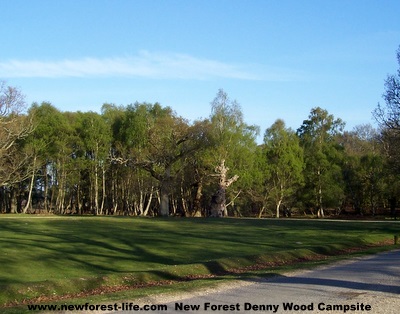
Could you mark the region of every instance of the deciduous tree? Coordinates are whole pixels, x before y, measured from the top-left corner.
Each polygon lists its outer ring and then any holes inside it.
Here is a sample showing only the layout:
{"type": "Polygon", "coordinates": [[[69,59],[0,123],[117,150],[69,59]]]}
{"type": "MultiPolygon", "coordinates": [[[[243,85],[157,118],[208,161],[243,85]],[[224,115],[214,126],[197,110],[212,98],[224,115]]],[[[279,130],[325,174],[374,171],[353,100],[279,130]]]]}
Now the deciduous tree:
{"type": "Polygon", "coordinates": [[[392,74],[388,75],[384,83],[385,89],[383,96],[386,106],[384,107],[379,104],[377,108],[373,112],[375,118],[382,127],[399,132],[400,130],[400,45],[396,54],[399,67],[396,74],[392,74]]]}
{"type": "Polygon", "coordinates": [[[344,123],[341,119],[336,119],[324,109],[318,107],[312,109],[308,119],[303,121],[302,125],[297,131],[304,149],[304,154],[306,166],[305,171],[305,189],[303,194],[308,201],[312,208],[316,208],[318,217],[324,217],[324,206],[330,206],[336,207],[340,205],[343,197],[343,193],[342,174],[340,165],[341,155],[341,149],[336,140],[338,135],[343,131],[344,123]]]}
{"type": "Polygon", "coordinates": [[[297,189],[302,185],[304,180],[303,175],[304,164],[303,155],[303,150],[300,146],[299,139],[293,130],[286,128],[283,120],[277,120],[271,127],[266,130],[264,138],[264,149],[266,168],[267,168],[266,183],[269,187],[268,192],[271,198],[275,201],[276,211],[276,217],[279,218],[281,205],[296,193],[297,189]]]}
{"type": "Polygon", "coordinates": [[[26,174],[20,173],[27,161],[24,155],[17,150],[16,146],[16,142],[25,138],[33,131],[34,127],[31,117],[25,114],[26,106],[24,96],[19,89],[6,85],[5,81],[0,81],[0,186],[12,185],[13,184],[20,181],[26,174]]]}
{"type": "Polygon", "coordinates": [[[199,147],[201,135],[198,133],[199,129],[195,125],[191,126],[186,120],[178,116],[168,107],[163,108],[160,104],[141,104],[137,103],[132,106],[128,106],[125,118],[121,126],[120,137],[124,142],[129,150],[120,151],[114,156],[114,160],[132,167],[140,168],[146,171],[159,182],[160,216],[168,216],[170,212],[171,190],[175,183],[177,178],[177,174],[182,169],[176,165],[190,154],[195,152],[199,147]]]}
{"type": "MultiPolygon", "coordinates": [[[[240,178],[244,187],[252,180],[248,176],[250,167],[254,164],[254,154],[256,150],[256,143],[255,139],[258,134],[258,127],[247,125],[244,121],[243,114],[239,105],[236,101],[232,101],[228,96],[226,92],[220,89],[211,104],[212,110],[210,120],[211,124],[210,135],[212,143],[212,148],[209,152],[209,161],[215,170],[214,175],[217,179],[218,183],[217,191],[213,194],[211,202],[212,216],[225,216],[228,214],[226,206],[226,196],[227,188],[240,178]],[[227,173],[230,169],[230,174],[227,173]]],[[[242,192],[240,189],[234,194],[238,195],[242,192]]]]}

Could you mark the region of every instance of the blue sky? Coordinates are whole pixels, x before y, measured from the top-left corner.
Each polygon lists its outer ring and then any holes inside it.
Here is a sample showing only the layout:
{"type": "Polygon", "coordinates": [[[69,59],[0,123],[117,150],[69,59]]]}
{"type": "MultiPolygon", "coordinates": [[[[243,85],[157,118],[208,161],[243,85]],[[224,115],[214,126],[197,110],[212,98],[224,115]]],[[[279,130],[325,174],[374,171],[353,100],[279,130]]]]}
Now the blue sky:
{"type": "Polygon", "coordinates": [[[159,102],[164,106],[170,106],[180,115],[191,120],[209,116],[211,103],[220,87],[241,105],[246,123],[260,126],[261,134],[278,118],[282,118],[288,126],[297,129],[313,107],[321,107],[345,121],[350,131],[357,124],[373,123],[371,112],[382,99],[386,75],[397,70],[396,51],[400,44],[400,0],[301,0],[117,0],[0,0],[0,36],[2,44],[0,51],[0,79],[22,90],[28,103],[48,101],[62,111],[99,111],[104,102],[125,105],[136,102],[159,102]]]}

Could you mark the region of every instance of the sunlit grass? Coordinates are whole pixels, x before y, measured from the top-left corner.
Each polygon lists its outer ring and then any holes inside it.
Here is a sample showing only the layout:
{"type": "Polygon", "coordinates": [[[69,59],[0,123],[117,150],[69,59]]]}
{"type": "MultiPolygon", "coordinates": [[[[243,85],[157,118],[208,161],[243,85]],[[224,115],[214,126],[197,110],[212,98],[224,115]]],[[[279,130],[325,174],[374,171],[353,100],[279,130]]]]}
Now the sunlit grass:
{"type": "Polygon", "coordinates": [[[338,251],[350,247],[355,247],[393,238],[394,234],[400,234],[400,225],[395,222],[349,222],[314,220],[269,220],[247,219],[159,219],[120,217],[46,217],[19,216],[15,217],[0,216],[0,305],[10,301],[34,298],[43,295],[59,295],[93,289],[103,286],[122,285],[129,285],[158,280],[176,280],[191,275],[217,274],[232,268],[248,266],[257,262],[282,258],[289,259],[314,254],[333,254],[338,251]]]}

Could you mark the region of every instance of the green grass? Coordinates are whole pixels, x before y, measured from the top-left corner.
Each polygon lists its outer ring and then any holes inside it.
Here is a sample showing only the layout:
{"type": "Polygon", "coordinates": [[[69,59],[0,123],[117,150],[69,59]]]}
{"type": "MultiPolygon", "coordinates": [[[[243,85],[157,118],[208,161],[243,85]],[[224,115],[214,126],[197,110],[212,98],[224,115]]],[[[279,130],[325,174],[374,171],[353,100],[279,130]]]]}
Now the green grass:
{"type": "Polygon", "coordinates": [[[131,286],[158,281],[170,281],[181,280],[187,277],[221,274],[235,268],[250,267],[256,263],[269,264],[278,261],[291,261],[320,254],[333,255],[340,250],[352,247],[358,247],[393,238],[393,234],[400,234],[400,224],[396,222],[351,222],[316,220],[269,220],[247,219],[160,219],[121,217],[61,217],[7,216],[0,216],[0,305],[32,299],[36,302],[40,296],[59,296],[114,286],[131,286]]]}

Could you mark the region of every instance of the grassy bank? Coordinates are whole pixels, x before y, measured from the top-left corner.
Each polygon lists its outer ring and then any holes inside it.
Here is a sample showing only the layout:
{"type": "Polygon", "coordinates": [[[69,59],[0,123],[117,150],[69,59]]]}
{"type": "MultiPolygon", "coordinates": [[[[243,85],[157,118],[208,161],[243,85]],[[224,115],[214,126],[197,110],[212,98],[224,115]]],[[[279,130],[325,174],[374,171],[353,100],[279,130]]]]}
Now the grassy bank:
{"type": "Polygon", "coordinates": [[[313,220],[268,220],[246,219],[154,219],[122,217],[66,217],[0,216],[0,264],[0,304],[30,300],[36,300],[41,296],[55,297],[67,294],[72,295],[85,291],[122,287],[137,286],[160,281],[171,281],[216,275],[239,269],[252,269],[256,264],[266,267],[282,261],[291,262],[324,255],[330,255],[349,248],[363,246],[393,238],[394,234],[400,234],[400,224],[396,222],[353,222],[313,220]]]}

